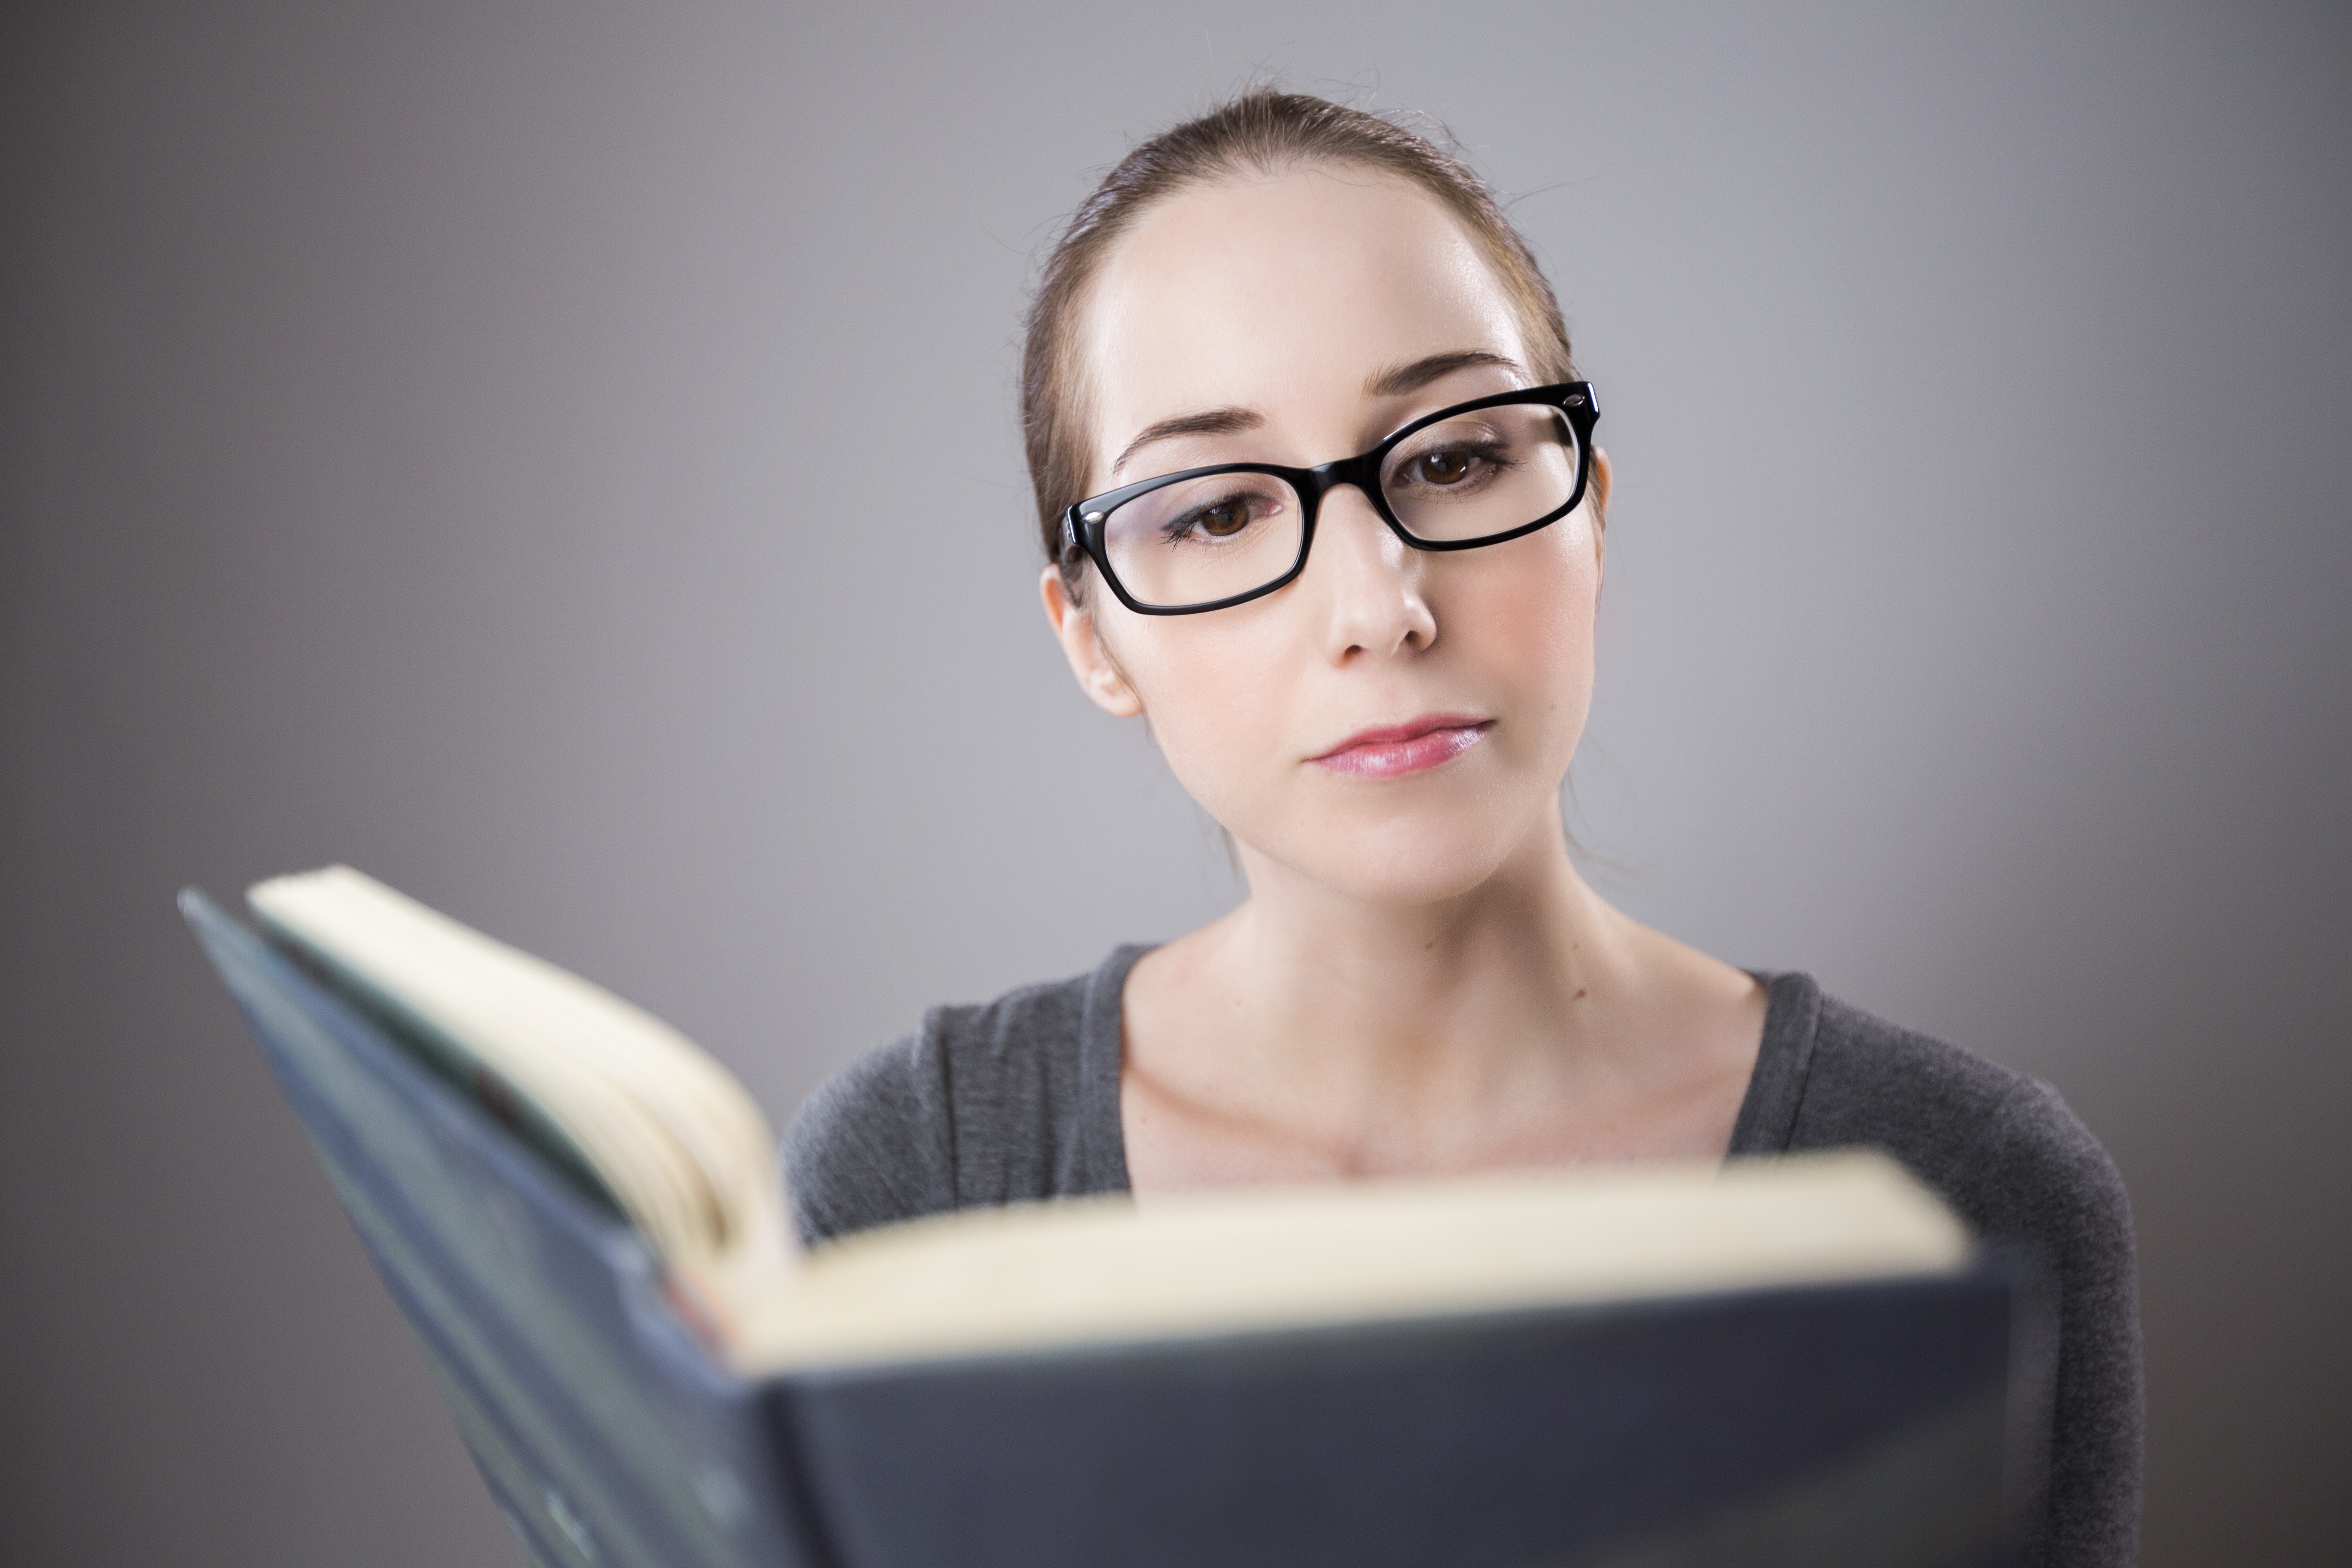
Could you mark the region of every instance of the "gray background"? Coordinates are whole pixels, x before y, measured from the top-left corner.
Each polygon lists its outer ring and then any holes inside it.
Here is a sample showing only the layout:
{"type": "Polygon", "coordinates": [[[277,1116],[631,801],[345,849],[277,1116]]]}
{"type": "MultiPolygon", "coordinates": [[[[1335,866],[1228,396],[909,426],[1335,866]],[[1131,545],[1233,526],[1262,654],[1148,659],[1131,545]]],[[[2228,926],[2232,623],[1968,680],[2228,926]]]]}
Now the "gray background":
{"type": "Polygon", "coordinates": [[[2054,1081],[2121,1163],[2141,1226],[2150,1397],[2148,1563],[2290,1562],[2341,1543],[2352,1164],[2346,1154],[2347,455],[2352,37],[2336,7],[1274,4],[692,7],[548,0],[340,6],[289,4],[10,5],[0,73],[0,1556],[11,1563],[492,1563],[517,1560],[312,1160],[171,909],[172,893],[342,858],[650,1005],[726,1058],[780,1120],[820,1076],[921,1008],[1089,966],[1114,940],[1171,935],[1234,896],[1214,837],[1134,729],[1101,719],[1072,688],[1041,625],[1009,392],[1024,279],[1059,217],[1134,138],[1258,70],[1442,117],[1504,187],[1559,282],[1619,472],[1597,711],[1575,789],[1602,886],[1635,913],[1747,965],[1810,967],[1838,993],[2054,1081]]]}

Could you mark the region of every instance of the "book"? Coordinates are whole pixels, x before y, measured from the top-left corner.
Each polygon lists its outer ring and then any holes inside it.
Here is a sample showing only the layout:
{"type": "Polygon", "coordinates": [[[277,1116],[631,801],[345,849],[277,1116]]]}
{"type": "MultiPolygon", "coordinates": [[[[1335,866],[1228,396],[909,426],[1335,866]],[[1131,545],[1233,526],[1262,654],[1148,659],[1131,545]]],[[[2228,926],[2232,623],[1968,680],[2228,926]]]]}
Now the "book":
{"type": "Polygon", "coordinates": [[[426,1358],[496,1500],[536,1561],[552,1564],[1384,1564],[1989,1563],[2003,1561],[2018,1294],[2009,1270],[1899,1167],[1870,1154],[1028,1205],[914,1220],[803,1252],[790,1233],[772,1133],[753,1100],[719,1064],[647,1013],[339,867],[260,884],[247,894],[257,933],[191,889],[182,909],[254,1030],[426,1358]]]}

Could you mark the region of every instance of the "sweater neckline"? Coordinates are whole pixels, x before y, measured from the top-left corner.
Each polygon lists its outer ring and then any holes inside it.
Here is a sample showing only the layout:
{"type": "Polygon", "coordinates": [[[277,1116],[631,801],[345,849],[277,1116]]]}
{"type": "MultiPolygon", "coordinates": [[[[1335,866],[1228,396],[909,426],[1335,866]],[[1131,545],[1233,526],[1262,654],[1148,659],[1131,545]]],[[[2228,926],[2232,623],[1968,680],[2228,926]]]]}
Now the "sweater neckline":
{"type": "MultiPolygon", "coordinates": [[[[1120,944],[1087,979],[1079,1037],[1079,1127],[1077,1131],[1080,1188],[1086,1193],[1125,1194],[1131,1191],[1125,1145],[1120,1094],[1123,1040],[1122,1010],[1125,982],[1135,963],[1157,944],[1120,944]]],[[[1768,1004],[1758,1056],[1726,1152],[1727,1158],[1784,1152],[1790,1145],[1822,1013],[1822,993],[1811,976],[1801,972],[1748,972],[1768,989],[1768,1004]]]]}

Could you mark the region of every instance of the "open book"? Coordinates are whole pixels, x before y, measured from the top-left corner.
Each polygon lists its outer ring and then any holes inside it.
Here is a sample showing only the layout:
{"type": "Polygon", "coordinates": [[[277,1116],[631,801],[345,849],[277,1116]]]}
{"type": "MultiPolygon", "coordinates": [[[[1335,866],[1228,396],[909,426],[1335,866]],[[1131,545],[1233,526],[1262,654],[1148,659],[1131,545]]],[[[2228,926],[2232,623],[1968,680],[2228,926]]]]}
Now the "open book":
{"type": "Polygon", "coordinates": [[[513,1117],[560,1165],[625,1213],[709,1313],[724,1353],[747,1367],[961,1353],[1070,1342],[1130,1339],[1957,1270],[1969,1256],[1969,1237],[1936,1199],[1884,1158],[1861,1153],[1740,1167],[1634,1170],[1163,1200],[1141,1209],[1117,1200],[964,1214],[830,1247],[804,1270],[785,1228],[774,1142],[756,1104],[718,1062],[656,1018],[575,976],[477,932],[355,871],[340,867],[258,884],[248,900],[266,927],[424,1046],[453,1078],[513,1117]]]}
{"type": "Polygon", "coordinates": [[[589,983],[470,930],[354,871],[341,867],[261,883],[248,893],[264,944],[192,893],[183,904],[265,1043],[380,1266],[425,1342],[468,1441],[520,1535],[544,1562],[1191,1562],[1707,1563],[1871,1561],[1999,1560],[2011,1298],[1954,1217],[1895,1164],[1873,1154],[1035,1205],[916,1220],[803,1253],[791,1233],[770,1124],[735,1079],[672,1028],[589,983]]]}

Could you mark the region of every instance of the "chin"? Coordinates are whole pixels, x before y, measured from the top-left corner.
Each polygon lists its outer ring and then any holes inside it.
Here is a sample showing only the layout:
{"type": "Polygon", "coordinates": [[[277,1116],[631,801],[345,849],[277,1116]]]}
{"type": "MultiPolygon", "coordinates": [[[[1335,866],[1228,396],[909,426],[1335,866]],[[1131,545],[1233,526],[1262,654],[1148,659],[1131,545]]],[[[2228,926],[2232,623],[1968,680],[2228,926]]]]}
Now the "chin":
{"type": "Polygon", "coordinates": [[[1353,813],[1332,813],[1298,826],[1272,847],[1255,839],[1265,853],[1296,873],[1344,896],[1371,905],[1402,909],[1434,905],[1468,895],[1496,878],[1526,839],[1528,825],[1517,814],[1457,806],[1448,811],[1415,811],[1350,822],[1353,813]]]}

